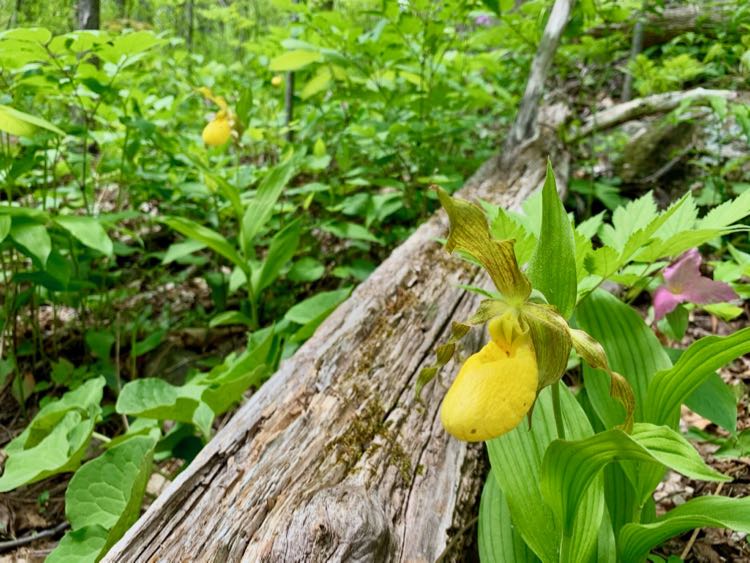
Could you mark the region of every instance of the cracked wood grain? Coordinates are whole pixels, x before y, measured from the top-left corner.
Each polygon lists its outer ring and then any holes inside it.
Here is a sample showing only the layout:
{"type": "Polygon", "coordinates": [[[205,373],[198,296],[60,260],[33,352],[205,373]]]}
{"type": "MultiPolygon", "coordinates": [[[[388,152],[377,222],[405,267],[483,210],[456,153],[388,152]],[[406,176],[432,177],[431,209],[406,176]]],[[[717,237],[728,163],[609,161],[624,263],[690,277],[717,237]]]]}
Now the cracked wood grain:
{"type": "MultiPolygon", "coordinates": [[[[415,398],[414,387],[419,370],[433,361],[433,348],[447,338],[451,320],[468,317],[480,298],[456,287],[460,284],[487,284],[486,276],[464,261],[448,255],[435,240],[446,236],[447,220],[441,211],[415,231],[319,328],[316,332],[238,412],[105,557],[107,562],[252,561],[429,562],[440,556],[453,535],[475,516],[486,466],[481,445],[468,445],[449,437],[440,426],[438,411],[445,387],[436,381],[424,389],[421,402],[415,398]]],[[[516,207],[543,182],[550,140],[539,139],[515,150],[505,159],[495,158],[484,165],[460,192],[464,198],[489,200],[510,208],[516,207]]],[[[483,337],[478,329],[466,340],[463,356],[474,350],[483,337]]],[[[462,542],[448,560],[461,560],[462,542]]],[[[442,373],[448,379],[457,369],[452,363],[442,373]]],[[[565,170],[557,170],[564,185],[565,170]]]]}

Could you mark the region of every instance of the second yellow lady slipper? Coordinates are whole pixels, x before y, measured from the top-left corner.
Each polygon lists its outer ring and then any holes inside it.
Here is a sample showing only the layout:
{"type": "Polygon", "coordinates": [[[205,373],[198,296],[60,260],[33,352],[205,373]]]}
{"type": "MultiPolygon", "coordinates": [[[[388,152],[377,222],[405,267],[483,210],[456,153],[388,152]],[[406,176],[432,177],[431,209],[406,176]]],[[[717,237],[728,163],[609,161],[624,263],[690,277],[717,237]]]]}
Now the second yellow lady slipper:
{"type": "Polygon", "coordinates": [[[539,378],[536,356],[528,330],[522,329],[517,316],[512,311],[492,320],[488,326],[492,340],[478,352],[467,359],[445,396],[441,409],[441,421],[448,432],[458,439],[471,442],[488,440],[509,432],[519,424],[531,408],[536,398],[539,378]]]}
{"type": "Polygon", "coordinates": [[[217,114],[215,118],[204,127],[202,134],[202,138],[205,144],[211,146],[220,146],[225,144],[230,139],[232,129],[230,120],[224,111],[222,111],[217,114]]]}
{"type": "Polygon", "coordinates": [[[221,146],[228,142],[232,135],[233,121],[232,113],[223,97],[214,95],[208,87],[202,87],[197,90],[203,97],[217,105],[220,109],[212,120],[204,128],[202,132],[202,138],[205,144],[209,146],[221,146]]]}

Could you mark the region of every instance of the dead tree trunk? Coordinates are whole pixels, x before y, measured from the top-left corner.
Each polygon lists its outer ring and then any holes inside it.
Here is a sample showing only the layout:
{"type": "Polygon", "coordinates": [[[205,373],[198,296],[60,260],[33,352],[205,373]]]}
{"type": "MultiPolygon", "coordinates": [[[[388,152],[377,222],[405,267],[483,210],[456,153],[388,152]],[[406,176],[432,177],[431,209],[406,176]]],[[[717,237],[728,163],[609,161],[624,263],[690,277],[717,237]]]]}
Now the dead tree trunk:
{"type": "MultiPolygon", "coordinates": [[[[484,274],[469,264],[448,256],[435,239],[446,236],[447,219],[440,213],[419,228],[324,322],[312,338],[247,402],[106,557],[106,561],[415,561],[435,561],[456,532],[474,517],[485,470],[481,446],[470,446],[449,437],[440,426],[438,414],[444,388],[436,383],[425,388],[421,402],[415,398],[415,380],[421,368],[433,362],[433,349],[447,338],[451,320],[468,317],[480,298],[457,287],[461,284],[485,284],[484,274]]],[[[506,207],[517,207],[544,179],[548,147],[537,140],[509,159],[514,165],[500,168],[500,158],[490,161],[466,184],[461,196],[491,200],[506,207]]],[[[457,540],[454,558],[462,553],[462,542],[457,540]]]]}
{"type": "MultiPolygon", "coordinates": [[[[444,555],[446,560],[462,560],[486,470],[482,445],[469,445],[448,437],[439,421],[439,408],[445,389],[437,382],[426,387],[420,401],[415,395],[415,381],[422,368],[432,363],[434,348],[447,339],[452,320],[468,318],[480,299],[457,286],[461,284],[485,285],[486,276],[468,263],[448,256],[435,240],[446,235],[447,219],[441,212],[417,229],[318,329],[312,338],[249,400],[105,557],[104,561],[260,561],[269,562],[366,561],[431,562],[444,555]]],[[[462,197],[492,201],[509,209],[517,206],[544,181],[547,156],[553,154],[561,187],[567,177],[567,158],[554,155],[556,135],[537,135],[534,124],[517,129],[534,132],[501,157],[492,158],[468,181],[461,193],[462,197]]],[[[558,25],[536,54],[549,60],[539,68],[547,69],[564,25],[558,25]]],[[[542,119],[555,129],[565,117],[564,108],[554,108],[542,119]]],[[[564,5],[568,14],[571,0],[556,0],[553,15],[564,5]]],[[[544,83],[546,70],[532,79],[544,83]]],[[[474,351],[478,339],[465,344],[474,351]]],[[[518,122],[529,114],[519,112],[518,122]]]]}
{"type": "Polygon", "coordinates": [[[544,30],[537,53],[532,62],[530,74],[526,86],[514,123],[507,138],[505,147],[508,152],[514,147],[525,140],[536,137],[537,114],[544,88],[545,82],[564,29],[570,16],[575,0],[556,0],[553,6],[544,30]]]}
{"type": "Polygon", "coordinates": [[[651,46],[663,44],[678,36],[698,29],[703,35],[713,35],[726,30],[731,20],[733,11],[737,8],[737,2],[720,0],[716,1],[711,0],[685,6],[679,6],[667,8],[658,13],[650,13],[635,21],[598,26],[591,29],[586,33],[595,37],[604,37],[616,31],[626,31],[641,20],[643,26],[642,35],[642,47],[647,48],[651,46]]]}
{"type": "Polygon", "coordinates": [[[651,115],[668,112],[677,108],[680,104],[689,103],[708,105],[712,98],[720,98],[734,102],[747,99],[749,93],[729,90],[716,90],[699,87],[690,90],[669,92],[635,99],[607,108],[588,117],[575,134],[568,139],[571,142],[577,141],[596,132],[607,130],[632,120],[651,115]]]}
{"type": "Polygon", "coordinates": [[[77,9],[77,19],[78,29],[98,30],[100,27],[100,0],[78,0],[77,9]]]}

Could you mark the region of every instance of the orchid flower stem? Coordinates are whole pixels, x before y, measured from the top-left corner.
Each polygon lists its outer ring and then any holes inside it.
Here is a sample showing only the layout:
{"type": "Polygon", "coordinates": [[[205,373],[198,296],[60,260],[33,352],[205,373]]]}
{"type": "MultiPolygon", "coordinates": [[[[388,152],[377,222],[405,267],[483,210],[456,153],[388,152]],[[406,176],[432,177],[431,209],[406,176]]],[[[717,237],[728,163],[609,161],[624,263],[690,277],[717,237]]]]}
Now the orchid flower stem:
{"type": "Polygon", "coordinates": [[[559,387],[560,383],[559,381],[552,385],[552,401],[554,417],[557,430],[558,439],[565,439],[565,432],[561,409],[560,398],[560,391],[559,387]]]}
{"type": "Polygon", "coordinates": [[[100,442],[107,443],[111,442],[111,438],[97,432],[93,432],[92,435],[93,438],[100,441],[100,442]]]}

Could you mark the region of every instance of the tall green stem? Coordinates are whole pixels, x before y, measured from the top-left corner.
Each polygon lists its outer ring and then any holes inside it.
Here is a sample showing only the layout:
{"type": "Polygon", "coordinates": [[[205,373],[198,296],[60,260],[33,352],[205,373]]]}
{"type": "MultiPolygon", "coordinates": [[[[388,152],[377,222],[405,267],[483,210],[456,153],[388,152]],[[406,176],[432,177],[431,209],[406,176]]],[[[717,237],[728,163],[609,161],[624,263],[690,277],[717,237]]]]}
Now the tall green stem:
{"type": "Polygon", "coordinates": [[[558,381],[552,385],[552,400],[553,410],[557,432],[558,438],[561,439],[565,439],[565,434],[564,423],[562,415],[560,399],[560,382],[558,381]]]}

